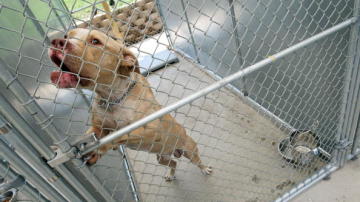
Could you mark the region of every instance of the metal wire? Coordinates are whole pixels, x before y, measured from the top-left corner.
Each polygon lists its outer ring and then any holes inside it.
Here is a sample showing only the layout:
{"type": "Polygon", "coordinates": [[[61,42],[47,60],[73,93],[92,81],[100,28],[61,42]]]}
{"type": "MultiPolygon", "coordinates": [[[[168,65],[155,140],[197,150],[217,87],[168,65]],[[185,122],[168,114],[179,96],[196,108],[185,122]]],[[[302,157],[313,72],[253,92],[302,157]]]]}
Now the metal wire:
{"type": "MultiPolygon", "coordinates": [[[[142,200],[147,201],[286,201],[337,168],[335,164],[346,158],[336,152],[348,153],[339,142],[357,136],[345,134],[341,136],[339,131],[355,132],[355,113],[348,111],[353,108],[356,98],[345,98],[343,92],[354,93],[357,89],[348,87],[346,72],[352,72],[356,59],[355,48],[349,46],[358,38],[349,30],[358,24],[356,2],[352,0],[330,1],[300,1],[202,0],[115,1],[110,20],[106,18],[100,1],[77,0],[73,1],[24,1],[5,1],[0,3],[0,38],[5,42],[0,45],[0,57],[15,77],[3,78],[4,84],[11,91],[1,90],[2,95],[9,95],[9,100],[19,112],[27,109],[28,124],[33,125],[33,130],[48,134],[50,138],[39,136],[42,146],[35,146],[44,153],[51,145],[64,143],[63,150],[67,151],[75,139],[84,135],[86,130],[92,126],[91,116],[95,116],[87,101],[93,106],[97,105],[96,90],[59,89],[50,81],[50,72],[57,69],[46,54],[52,39],[61,37],[76,26],[102,31],[110,36],[105,40],[110,41],[112,19],[117,22],[124,37],[124,42],[136,56],[143,70],[147,64],[164,63],[164,68],[146,75],[157,101],[164,107],[154,113],[144,113],[139,106],[129,107],[119,104],[123,108],[141,117],[121,127],[106,128],[104,119],[100,125],[113,133],[86,147],[82,154],[86,154],[127,134],[140,127],[149,127],[148,123],[155,120],[161,123],[164,114],[170,114],[196,142],[203,164],[213,166],[214,172],[211,176],[202,176],[198,168],[185,158],[170,157],[177,162],[176,181],[165,182],[168,167],[158,163],[155,155],[140,150],[141,142],[136,149],[129,149],[125,161],[122,153],[110,150],[92,167],[82,166],[81,162],[65,164],[66,168],[74,172],[80,182],[86,182],[91,179],[100,182],[86,188],[98,199],[118,201],[142,200]],[[316,135],[317,145],[331,154],[333,158],[329,161],[320,156],[315,156],[309,164],[304,165],[282,158],[279,145],[282,140],[294,134],[294,130],[310,130],[316,135]],[[32,99],[24,99],[16,93],[21,86],[32,99]],[[172,54],[179,58],[179,63],[166,64],[172,54]],[[31,108],[40,105],[44,116],[31,108]],[[342,106],[347,109],[346,113],[341,111],[342,106]],[[101,195],[104,191],[109,194],[101,195]]],[[[89,61],[84,56],[75,56],[81,60],[81,69],[86,68],[85,62],[101,69],[102,62],[106,59],[106,47],[99,47],[103,51],[97,62],[89,61]]],[[[131,97],[143,102],[142,98],[130,93],[124,99],[131,97]]],[[[164,134],[160,124],[151,130],[164,134]]],[[[95,82],[102,75],[98,75],[88,80],[95,82]]],[[[166,132],[168,138],[177,135],[166,132]]],[[[104,102],[112,102],[107,98],[103,97],[104,102]]],[[[111,108],[107,106],[106,111],[110,113],[111,108]]],[[[112,145],[115,151],[119,145],[112,145]]]]}

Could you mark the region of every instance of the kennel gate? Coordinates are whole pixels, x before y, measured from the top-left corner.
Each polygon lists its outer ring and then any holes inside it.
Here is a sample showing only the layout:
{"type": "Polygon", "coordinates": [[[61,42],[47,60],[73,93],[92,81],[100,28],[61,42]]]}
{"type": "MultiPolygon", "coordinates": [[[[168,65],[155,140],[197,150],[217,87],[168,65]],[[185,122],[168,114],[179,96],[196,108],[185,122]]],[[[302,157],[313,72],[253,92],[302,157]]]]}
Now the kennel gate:
{"type": "MultiPolygon", "coordinates": [[[[120,147],[118,151],[111,151],[93,167],[87,167],[76,154],[72,143],[84,134],[89,124],[89,105],[93,100],[92,92],[69,89],[58,89],[49,81],[49,73],[55,68],[46,55],[50,40],[65,33],[70,28],[87,22],[84,17],[95,18],[104,14],[100,1],[75,0],[71,2],[48,0],[28,0],[6,1],[0,2],[0,78],[1,82],[0,115],[1,177],[7,177],[0,186],[1,195],[8,191],[1,189],[15,178],[22,178],[27,182],[19,187],[10,187],[17,192],[18,201],[24,198],[36,201],[140,201],[268,201],[272,200],[286,201],[339,168],[349,159],[356,157],[359,151],[359,87],[358,68],[359,0],[323,1],[287,1],[277,0],[255,1],[214,0],[208,1],[182,0],[136,1],[115,1],[113,19],[131,25],[122,29],[129,35],[140,32],[141,40],[128,44],[139,58],[141,68],[146,69],[154,63],[164,62],[166,67],[151,73],[144,71],[159,102],[165,107],[161,110],[102,139],[92,147],[87,147],[82,153],[93,149],[117,136],[124,134],[166,113],[171,113],[197,142],[204,162],[215,167],[213,176],[205,177],[185,159],[180,158],[176,181],[168,183],[163,180],[166,169],[157,163],[153,154],[130,150],[120,147]],[[297,130],[311,130],[319,137],[322,147],[333,156],[330,162],[317,157],[308,166],[297,166],[284,160],[276,148],[280,141],[297,130]],[[160,32],[149,29],[160,25],[157,16],[161,16],[162,23],[160,32]],[[171,64],[167,61],[175,56],[179,63],[171,64]],[[143,26],[134,26],[133,21],[143,22],[143,26]],[[128,12],[126,20],[121,17],[123,12],[128,12]],[[150,64],[144,65],[145,58],[150,58],[150,64]],[[86,6],[76,8],[79,1],[86,6]]],[[[91,25],[91,29],[109,30],[104,18],[99,17],[104,21],[91,25]]]]}

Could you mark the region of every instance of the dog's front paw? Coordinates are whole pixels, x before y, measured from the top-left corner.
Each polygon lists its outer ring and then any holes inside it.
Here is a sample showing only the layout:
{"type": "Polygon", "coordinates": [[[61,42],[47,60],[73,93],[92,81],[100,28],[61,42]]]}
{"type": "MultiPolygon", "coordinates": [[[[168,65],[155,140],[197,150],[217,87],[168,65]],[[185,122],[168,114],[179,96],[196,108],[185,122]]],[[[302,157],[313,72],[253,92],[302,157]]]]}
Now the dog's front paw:
{"type": "Polygon", "coordinates": [[[168,175],[164,177],[165,179],[165,181],[169,182],[174,180],[177,178],[173,175],[168,175]]]}
{"type": "Polygon", "coordinates": [[[201,168],[201,172],[205,175],[210,175],[213,171],[213,170],[211,166],[207,166],[209,167],[206,167],[202,169],[201,168]]]}
{"type": "Polygon", "coordinates": [[[84,156],[83,160],[85,161],[88,166],[94,165],[98,160],[100,157],[100,155],[99,154],[95,152],[92,152],[84,156]]]}

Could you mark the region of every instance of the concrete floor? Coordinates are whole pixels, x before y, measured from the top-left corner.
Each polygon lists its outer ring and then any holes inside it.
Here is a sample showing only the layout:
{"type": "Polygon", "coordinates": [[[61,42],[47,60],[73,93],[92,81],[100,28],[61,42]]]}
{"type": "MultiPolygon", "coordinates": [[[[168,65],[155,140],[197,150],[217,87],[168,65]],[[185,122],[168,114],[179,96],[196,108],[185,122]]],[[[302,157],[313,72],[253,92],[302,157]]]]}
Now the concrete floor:
{"type": "Polygon", "coordinates": [[[341,169],[334,172],[331,176],[330,180],[325,181],[323,180],[295,198],[292,202],[356,202],[360,201],[360,194],[359,190],[360,184],[360,159],[355,161],[350,161],[341,169]]]}

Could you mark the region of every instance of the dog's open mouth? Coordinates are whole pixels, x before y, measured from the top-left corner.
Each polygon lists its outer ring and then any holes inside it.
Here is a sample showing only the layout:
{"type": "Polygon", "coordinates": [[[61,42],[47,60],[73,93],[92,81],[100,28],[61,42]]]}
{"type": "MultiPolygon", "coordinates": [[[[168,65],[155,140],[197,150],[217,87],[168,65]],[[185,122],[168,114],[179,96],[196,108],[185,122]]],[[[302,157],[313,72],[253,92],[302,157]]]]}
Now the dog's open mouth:
{"type": "Polygon", "coordinates": [[[51,50],[49,56],[50,54],[50,59],[62,70],[53,71],[50,76],[51,82],[56,85],[60,88],[75,88],[77,85],[79,80],[79,76],[71,72],[69,68],[62,62],[64,57],[64,54],[59,51],[51,50]]]}

